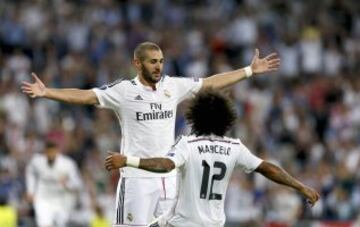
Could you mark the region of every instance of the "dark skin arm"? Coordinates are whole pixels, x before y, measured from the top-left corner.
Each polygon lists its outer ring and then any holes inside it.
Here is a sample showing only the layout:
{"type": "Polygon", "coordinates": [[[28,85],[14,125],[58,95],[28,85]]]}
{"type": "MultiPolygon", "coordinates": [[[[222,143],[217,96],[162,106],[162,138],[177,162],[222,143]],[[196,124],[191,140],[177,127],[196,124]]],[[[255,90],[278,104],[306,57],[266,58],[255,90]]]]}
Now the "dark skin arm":
{"type": "Polygon", "coordinates": [[[150,158],[148,159],[141,159],[139,168],[142,169],[153,172],[164,173],[169,172],[175,168],[175,165],[173,161],[167,158],[150,158]]]}
{"type": "Polygon", "coordinates": [[[320,197],[318,193],[313,189],[303,184],[299,181],[294,178],[283,169],[273,164],[266,161],[263,161],[255,171],[261,174],[267,178],[279,184],[287,186],[292,188],[296,190],[302,194],[307,198],[309,203],[313,206],[319,198],[320,197]]]}
{"type": "MultiPolygon", "coordinates": [[[[167,158],[148,158],[146,159],[140,159],[139,169],[143,169],[152,172],[163,173],[169,172],[175,168],[175,165],[173,161],[167,158]]],[[[126,166],[127,157],[117,153],[109,152],[108,151],[109,155],[105,160],[105,166],[108,171],[109,171],[121,168],[126,166]]]]}
{"type": "MultiPolygon", "coordinates": [[[[287,186],[292,188],[296,190],[302,194],[307,198],[309,203],[313,206],[320,197],[318,193],[313,189],[303,184],[299,181],[294,178],[281,168],[273,164],[266,161],[263,161],[257,168],[255,171],[261,174],[267,178],[279,184],[287,186]]],[[[142,169],[153,172],[162,173],[169,172],[175,168],[175,165],[173,161],[167,158],[148,158],[146,159],[140,159],[139,169],[142,169]]],[[[105,159],[105,166],[108,171],[114,170],[120,168],[125,167],[127,158],[120,154],[109,152],[109,156],[105,159]]]]}

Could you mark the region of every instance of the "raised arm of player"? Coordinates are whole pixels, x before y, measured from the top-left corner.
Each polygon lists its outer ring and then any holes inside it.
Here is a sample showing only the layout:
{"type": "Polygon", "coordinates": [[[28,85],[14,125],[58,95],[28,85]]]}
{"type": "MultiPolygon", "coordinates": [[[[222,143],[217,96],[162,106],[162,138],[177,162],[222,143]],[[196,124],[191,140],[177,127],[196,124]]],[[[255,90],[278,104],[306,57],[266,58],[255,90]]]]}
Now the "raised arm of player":
{"type": "Polygon", "coordinates": [[[310,204],[310,205],[314,205],[319,198],[320,197],[318,193],[313,189],[303,184],[299,181],[294,178],[284,170],[281,168],[277,166],[266,161],[263,161],[255,171],[261,174],[267,178],[279,184],[285,185],[295,189],[305,196],[310,204]]]}
{"type": "MultiPolygon", "coordinates": [[[[175,165],[173,161],[167,158],[148,158],[144,159],[140,159],[139,166],[136,168],[138,168],[153,172],[162,173],[169,172],[175,168],[175,165]]],[[[108,151],[109,155],[106,157],[105,162],[105,168],[109,171],[116,169],[117,169],[128,166],[127,163],[128,161],[126,156],[117,153],[109,152],[108,151]]]]}
{"type": "Polygon", "coordinates": [[[35,73],[31,73],[34,79],[34,83],[30,83],[25,81],[22,82],[21,88],[22,92],[30,96],[31,98],[42,97],[50,99],[69,103],[73,104],[90,105],[94,105],[99,103],[96,95],[94,91],[90,90],[74,89],[61,89],[47,88],[41,80],[37,76],[35,73]]]}
{"type": "Polygon", "coordinates": [[[215,89],[219,89],[227,87],[232,85],[254,74],[259,74],[274,71],[279,69],[280,63],[280,59],[276,53],[272,53],[263,58],[259,58],[259,49],[255,49],[255,54],[251,62],[250,66],[232,71],[222,73],[211,76],[204,79],[202,88],[208,88],[210,87],[215,89]]]}

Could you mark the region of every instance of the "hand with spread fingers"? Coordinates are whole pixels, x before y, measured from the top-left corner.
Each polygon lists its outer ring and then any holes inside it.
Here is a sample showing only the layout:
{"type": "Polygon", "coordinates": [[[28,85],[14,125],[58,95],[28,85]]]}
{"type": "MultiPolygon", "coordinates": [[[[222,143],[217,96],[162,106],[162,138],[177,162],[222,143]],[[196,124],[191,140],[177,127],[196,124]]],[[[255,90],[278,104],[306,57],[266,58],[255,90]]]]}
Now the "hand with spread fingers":
{"type": "Polygon", "coordinates": [[[109,171],[116,169],[118,169],[126,166],[126,162],[127,160],[126,156],[122,155],[118,153],[108,151],[108,155],[105,160],[105,168],[109,171]]]}
{"type": "Polygon", "coordinates": [[[22,81],[22,84],[21,89],[23,93],[27,94],[32,98],[41,97],[45,96],[46,91],[46,87],[44,84],[38,77],[35,73],[32,73],[32,77],[35,79],[34,83],[30,83],[25,81],[22,81]]]}
{"type": "Polygon", "coordinates": [[[253,73],[257,74],[269,72],[278,70],[278,69],[280,65],[280,59],[276,53],[272,53],[263,58],[259,58],[259,51],[257,48],[255,51],[255,55],[252,60],[251,65],[250,64],[253,73]]]}

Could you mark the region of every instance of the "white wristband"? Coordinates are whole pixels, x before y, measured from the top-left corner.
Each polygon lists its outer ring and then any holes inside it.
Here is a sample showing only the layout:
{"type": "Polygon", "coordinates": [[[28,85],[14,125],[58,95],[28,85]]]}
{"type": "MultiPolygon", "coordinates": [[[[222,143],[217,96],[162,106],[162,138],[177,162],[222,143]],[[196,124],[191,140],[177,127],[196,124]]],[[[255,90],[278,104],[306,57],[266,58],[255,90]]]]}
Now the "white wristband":
{"type": "Polygon", "coordinates": [[[253,74],[251,67],[252,66],[248,66],[244,68],[245,74],[247,78],[252,76],[253,74]]]}
{"type": "Polygon", "coordinates": [[[140,164],[140,158],[132,156],[127,156],[126,165],[131,167],[138,168],[140,164]]]}

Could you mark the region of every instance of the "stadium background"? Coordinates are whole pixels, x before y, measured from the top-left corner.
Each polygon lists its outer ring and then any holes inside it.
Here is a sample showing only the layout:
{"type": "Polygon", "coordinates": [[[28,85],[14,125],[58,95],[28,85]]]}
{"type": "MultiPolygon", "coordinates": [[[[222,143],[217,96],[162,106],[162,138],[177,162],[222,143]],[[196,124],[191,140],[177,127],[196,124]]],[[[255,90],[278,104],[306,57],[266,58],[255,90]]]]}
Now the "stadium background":
{"type": "MultiPolygon", "coordinates": [[[[45,139],[50,138],[61,144],[63,152],[75,160],[80,168],[85,186],[80,197],[77,211],[73,213],[73,226],[88,226],[96,215],[95,210],[101,210],[110,218],[114,207],[115,185],[118,177],[117,173],[110,174],[102,167],[106,149],[117,150],[121,136],[117,120],[112,112],[99,110],[94,107],[85,107],[62,104],[44,99],[30,99],[20,92],[20,80],[31,80],[30,74],[33,70],[51,87],[65,87],[90,88],[108,83],[119,78],[131,78],[135,76],[131,63],[133,49],[140,42],[148,40],[158,43],[163,49],[165,56],[165,74],[198,77],[240,68],[248,64],[257,46],[263,56],[273,51],[278,52],[282,60],[281,71],[268,75],[256,76],[228,90],[238,108],[239,120],[230,135],[242,138],[243,142],[256,154],[280,164],[292,174],[321,193],[322,198],[314,208],[310,209],[298,194],[269,182],[256,175],[247,175],[236,172],[230,184],[226,206],[228,226],[261,226],[266,225],[291,226],[308,226],[312,223],[330,223],[334,226],[349,225],[356,222],[360,226],[360,89],[359,69],[360,49],[360,22],[359,5],[356,1],[326,0],[315,1],[257,0],[156,0],[113,1],[109,0],[33,0],[29,1],[11,0],[1,0],[0,8],[0,197],[17,210],[19,226],[32,226],[33,221],[31,208],[24,198],[24,167],[33,154],[42,150],[45,139]]],[[[181,105],[177,118],[177,135],[187,131],[182,113],[186,105],[181,105]]]]}

